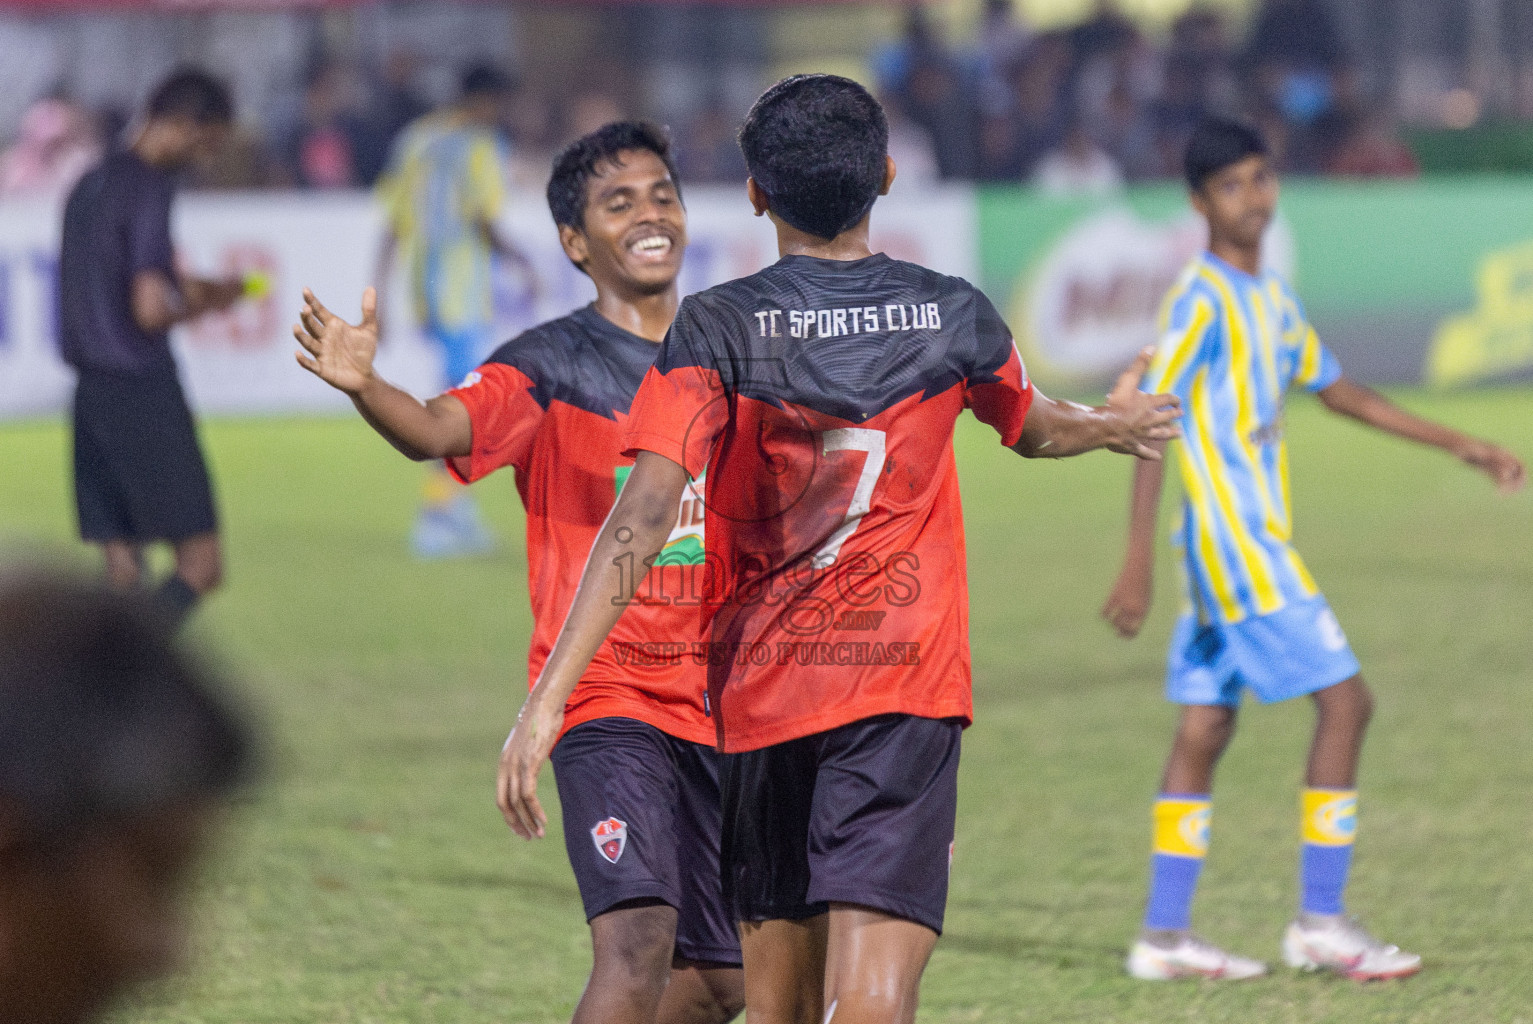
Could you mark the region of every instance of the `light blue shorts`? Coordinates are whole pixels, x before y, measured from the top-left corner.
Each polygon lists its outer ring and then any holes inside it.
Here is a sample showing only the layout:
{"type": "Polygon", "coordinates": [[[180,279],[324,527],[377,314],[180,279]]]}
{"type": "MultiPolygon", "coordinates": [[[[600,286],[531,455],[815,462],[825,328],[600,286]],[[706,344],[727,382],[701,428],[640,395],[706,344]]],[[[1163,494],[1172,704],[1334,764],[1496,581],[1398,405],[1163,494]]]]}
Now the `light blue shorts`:
{"type": "Polygon", "coordinates": [[[470,372],[476,369],[487,353],[487,340],[492,337],[492,329],[486,325],[473,325],[452,329],[436,325],[428,325],[425,329],[426,335],[441,349],[445,384],[448,389],[460,387],[470,372]]]}
{"type": "Polygon", "coordinates": [[[1184,615],[1175,626],[1168,661],[1166,693],[1170,702],[1186,705],[1239,705],[1244,689],[1249,688],[1263,704],[1314,693],[1358,674],[1361,668],[1335,616],[1324,597],[1319,595],[1267,615],[1251,617],[1235,624],[1200,624],[1194,614],[1184,615]]]}

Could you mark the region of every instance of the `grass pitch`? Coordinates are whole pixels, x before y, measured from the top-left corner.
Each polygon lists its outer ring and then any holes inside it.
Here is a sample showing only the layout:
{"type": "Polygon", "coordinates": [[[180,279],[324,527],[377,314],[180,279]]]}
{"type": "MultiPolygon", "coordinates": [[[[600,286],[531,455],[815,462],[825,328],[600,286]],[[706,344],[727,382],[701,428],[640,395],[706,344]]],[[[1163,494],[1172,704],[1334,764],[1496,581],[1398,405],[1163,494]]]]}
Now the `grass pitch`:
{"type": "MultiPolygon", "coordinates": [[[[925,978],[923,1022],[1533,1022],[1533,827],[1527,794],[1533,789],[1533,640],[1533,498],[1497,499],[1488,483],[1444,457],[1373,435],[1296,400],[1290,416],[1298,542],[1347,629],[1381,704],[1363,764],[1360,842],[1350,904],[1380,935],[1425,955],[1428,969],[1411,981],[1369,987],[1286,972],[1242,985],[1131,983],[1120,962],[1141,910],[1147,865],[1148,812],[1174,716],[1159,697],[1163,649],[1177,600],[1164,546],[1156,612],[1140,641],[1123,644],[1095,617],[1120,558],[1130,463],[1101,453],[1068,463],[1023,463],[999,447],[988,430],[966,419],[957,437],[969,535],[978,723],[965,735],[959,830],[947,929],[925,978]]],[[[237,813],[224,853],[207,876],[191,974],[143,996],[121,1021],[238,1024],[389,1022],[553,1022],[567,1020],[589,965],[579,900],[558,839],[525,845],[505,829],[491,801],[495,757],[524,691],[528,626],[519,505],[508,473],[475,488],[506,545],[498,556],[468,563],[419,564],[404,551],[420,475],[356,420],[212,422],[205,431],[227,525],[230,586],[202,612],[196,631],[225,656],[269,725],[272,771],[266,787],[237,813]]],[[[1194,918],[1200,931],[1240,952],[1274,959],[1296,895],[1297,794],[1311,711],[1299,703],[1248,709],[1217,786],[1213,846],[1194,918]]],[[[71,549],[66,436],[51,423],[0,428],[0,540],[71,549]]],[[[1511,390],[1449,397],[1405,394],[1406,404],[1533,454],[1533,394],[1511,390]]]]}

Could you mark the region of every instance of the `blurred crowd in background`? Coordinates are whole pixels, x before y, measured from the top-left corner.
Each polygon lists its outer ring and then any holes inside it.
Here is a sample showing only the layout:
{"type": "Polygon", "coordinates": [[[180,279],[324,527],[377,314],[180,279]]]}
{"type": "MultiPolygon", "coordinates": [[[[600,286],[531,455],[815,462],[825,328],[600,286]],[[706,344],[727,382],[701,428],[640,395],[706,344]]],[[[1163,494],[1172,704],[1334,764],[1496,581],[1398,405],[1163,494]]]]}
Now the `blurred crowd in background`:
{"type": "MultiPolygon", "coordinates": [[[[1176,177],[1183,139],[1209,111],[1240,114],[1263,128],[1288,173],[1402,177],[1418,173],[1418,157],[1400,134],[1401,109],[1367,83],[1338,13],[1349,0],[1253,0],[1247,18],[1233,19],[1224,7],[1194,5],[1168,25],[1148,30],[1106,0],[1077,25],[1038,30],[1007,0],[980,0],[971,29],[952,39],[930,6],[917,2],[885,13],[885,32],[853,40],[864,76],[876,86],[890,113],[893,153],[906,179],[1025,183],[1059,193],[1101,193],[1132,182],[1176,177]]],[[[196,184],[219,188],[347,189],[371,186],[385,169],[395,137],[410,120],[451,101],[462,68],[489,59],[512,78],[501,117],[516,183],[541,188],[551,154],[567,141],[621,115],[658,118],[673,128],[685,182],[739,181],[745,174],[733,135],[750,97],[782,70],[783,61],[740,59],[741,45],[719,44],[718,83],[709,83],[708,39],[694,45],[693,75],[655,89],[654,47],[634,41],[648,28],[651,40],[688,24],[674,9],[647,16],[642,5],[627,5],[615,22],[629,42],[604,49],[589,36],[583,43],[591,71],[550,81],[525,67],[529,29],[517,48],[487,40],[483,53],[444,69],[443,54],[401,38],[375,47],[337,46],[322,33],[312,34],[285,72],[269,60],[258,104],[243,102],[237,138],[218,166],[203,169],[196,184]]],[[[137,95],[78,97],[67,80],[51,85],[0,129],[0,196],[61,194],[105,147],[122,137],[137,95]]],[[[1456,95],[1467,127],[1479,114],[1476,97],[1448,90],[1441,124],[1452,126],[1456,95]]],[[[728,13],[737,36],[750,34],[750,13],[728,13]]]]}
{"type": "Polygon", "coordinates": [[[1286,171],[1346,175],[1412,175],[1419,169],[1412,153],[1394,133],[1387,112],[1372,107],[1357,90],[1339,28],[1326,0],[1280,0],[1262,5],[1246,38],[1238,39],[1220,11],[1194,8],[1173,22],[1167,38],[1156,42],[1108,3],[1076,27],[1034,33],[1017,17],[1009,0],[988,0],[977,37],[959,48],[943,44],[921,6],[910,6],[903,37],[877,50],[871,63],[887,105],[900,113],[901,149],[929,151],[939,177],[996,182],[1032,181],[1043,190],[1100,192],[1134,181],[1178,176],[1185,139],[1200,120],[1211,112],[1238,114],[1262,127],[1286,171]]]}

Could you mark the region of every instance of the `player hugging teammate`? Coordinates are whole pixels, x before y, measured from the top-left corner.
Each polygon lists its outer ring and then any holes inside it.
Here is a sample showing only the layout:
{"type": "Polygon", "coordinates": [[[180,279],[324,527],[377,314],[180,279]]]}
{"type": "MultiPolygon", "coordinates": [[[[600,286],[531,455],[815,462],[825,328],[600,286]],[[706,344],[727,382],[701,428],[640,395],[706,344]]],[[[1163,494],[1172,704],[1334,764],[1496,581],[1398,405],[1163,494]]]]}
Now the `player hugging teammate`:
{"type": "Polygon", "coordinates": [[[726,895],[742,936],[747,1010],[753,1023],[913,1021],[921,975],[942,927],[955,816],[960,734],[972,718],[965,559],[952,437],[956,418],[968,407],[1023,456],[1068,456],[1103,447],[1154,458],[1150,444],[1174,437],[1177,401],[1137,391],[1146,353],[1098,409],[1051,401],[1031,386],[1006,326],[988,300],[970,284],[869,250],[869,211],[894,180],[883,110],[861,86],[841,77],[808,74],[783,80],[758,99],[740,132],[753,208],[776,226],[781,259],[769,269],[686,298],[634,402],[622,443],[635,465],[593,547],[570,612],[501,756],[500,802],[509,824],[523,837],[542,836],[546,820],[536,796],[537,771],[563,732],[569,701],[610,648],[608,637],[638,583],[626,568],[660,557],[691,481],[705,476],[708,589],[703,607],[709,705],[725,759],[722,857],[726,895]],[[858,646],[873,615],[885,656],[858,658],[858,646]]]}
{"type": "MultiPolygon", "coordinates": [[[[628,408],[677,309],[677,278],[687,241],[685,214],[665,134],[652,126],[622,121],[574,142],[556,160],[546,194],[566,256],[597,286],[595,303],[529,331],[498,348],[461,386],[423,403],[377,376],[372,367],[378,341],[374,292],[364,294],[361,325],[346,324],[308,292],[297,336],[300,364],[350,396],[360,413],[386,439],[412,460],[440,459],[465,484],[511,466],[526,510],[530,590],[535,624],[529,660],[530,678],[538,678],[575,592],[584,558],[631,470],[622,439],[628,408]]],[[[592,933],[595,966],[573,1018],[579,1024],[721,1024],[737,1015],[742,1001],[738,940],[722,899],[719,865],[720,769],[706,703],[704,670],[682,651],[698,636],[697,604],[638,600],[621,609],[612,642],[585,670],[561,707],[562,723],[553,751],[569,854],[592,933]]],[[[683,511],[697,500],[683,487],[667,508],[655,588],[672,595],[697,589],[702,557],[700,527],[683,511]]]]}

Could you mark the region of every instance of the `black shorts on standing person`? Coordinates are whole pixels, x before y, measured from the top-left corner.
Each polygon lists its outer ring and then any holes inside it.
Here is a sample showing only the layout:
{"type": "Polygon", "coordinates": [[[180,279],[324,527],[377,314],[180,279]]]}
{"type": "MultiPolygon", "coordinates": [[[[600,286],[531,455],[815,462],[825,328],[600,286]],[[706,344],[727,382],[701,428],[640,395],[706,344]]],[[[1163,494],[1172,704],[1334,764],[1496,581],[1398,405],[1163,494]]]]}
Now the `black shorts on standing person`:
{"type": "Polygon", "coordinates": [[[225,87],[202,72],[187,70],[172,75],[152,96],[140,131],[128,148],[110,154],[78,182],[65,205],[60,256],[59,313],[61,353],[78,375],[72,415],[76,504],[81,538],[102,547],[112,583],[129,588],[143,584],[142,548],[151,542],[170,542],[176,549],[176,571],[160,586],[160,595],[182,614],[219,583],[222,569],[210,478],[168,340],[171,326],[232,303],[241,294],[240,282],[192,279],[178,271],[169,228],[176,172],[222,141],[233,113],[225,87]]]}
{"type": "Polygon", "coordinates": [[[169,222],[174,183],[170,173],[151,166],[130,150],[112,154],[80,181],[66,205],[60,266],[61,336],[63,356],[79,374],[73,409],[75,490],[80,534],[85,541],[174,542],[217,529],[208,476],[165,331],[149,332],[136,322],[131,306],[132,280],[145,271],[176,280],[169,222]]]}

